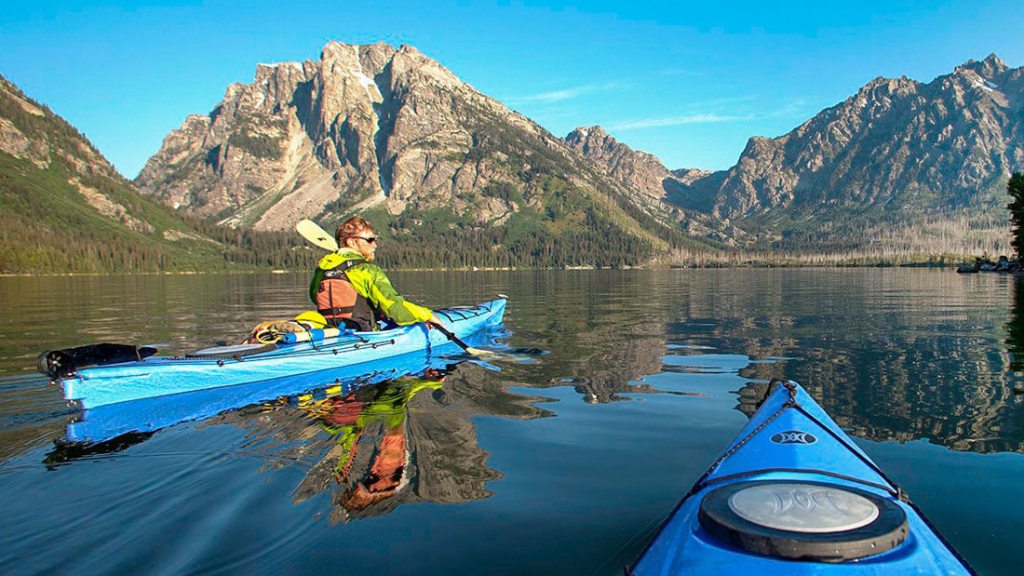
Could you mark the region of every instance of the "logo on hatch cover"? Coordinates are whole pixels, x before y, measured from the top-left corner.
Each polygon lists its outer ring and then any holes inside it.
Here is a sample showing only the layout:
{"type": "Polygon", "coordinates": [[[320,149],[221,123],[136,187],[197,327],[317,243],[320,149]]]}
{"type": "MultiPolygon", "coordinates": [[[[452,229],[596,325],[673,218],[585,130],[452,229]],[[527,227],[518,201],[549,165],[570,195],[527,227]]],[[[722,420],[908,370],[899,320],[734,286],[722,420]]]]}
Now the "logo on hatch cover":
{"type": "Polygon", "coordinates": [[[777,433],[770,438],[772,442],[780,444],[814,444],[817,440],[815,436],[809,433],[795,430],[790,430],[777,433]]]}

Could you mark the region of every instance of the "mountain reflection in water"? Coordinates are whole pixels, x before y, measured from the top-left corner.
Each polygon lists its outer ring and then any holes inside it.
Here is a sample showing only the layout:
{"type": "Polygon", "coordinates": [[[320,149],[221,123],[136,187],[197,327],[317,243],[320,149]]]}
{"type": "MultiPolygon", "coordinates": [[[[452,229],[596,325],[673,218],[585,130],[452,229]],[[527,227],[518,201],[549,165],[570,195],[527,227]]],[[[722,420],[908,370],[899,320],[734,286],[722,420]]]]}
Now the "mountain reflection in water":
{"type": "Polygon", "coordinates": [[[1009,320],[1006,325],[1007,336],[1005,341],[1010,355],[1010,361],[1009,368],[1015,372],[1024,372],[1024,278],[1015,275],[1013,282],[1013,297],[1009,320]]]}
{"type": "MultiPolygon", "coordinates": [[[[1013,392],[1022,380],[1011,359],[1022,355],[995,345],[1000,340],[999,326],[990,319],[1006,313],[1005,308],[977,299],[975,281],[952,274],[934,273],[913,300],[905,293],[908,287],[899,276],[865,279],[865,287],[825,284],[812,293],[790,295],[785,306],[754,308],[745,330],[737,327],[721,332],[726,347],[737,346],[755,357],[790,356],[797,360],[786,363],[783,373],[772,364],[754,364],[740,373],[751,380],[766,382],[773,377],[786,377],[803,383],[842,427],[856,436],[872,440],[905,442],[921,439],[959,451],[990,452],[1024,452],[1024,398],[1013,392]],[[931,298],[930,310],[925,310],[921,302],[931,298]],[[879,283],[868,287],[867,280],[879,283]]],[[[1006,278],[1014,283],[1015,302],[1007,328],[1010,334],[1021,321],[1021,278],[1006,278]]],[[[827,274],[841,278],[841,273],[827,274]]]]}
{"type": "Polygon", "coordinates": [[[742,367],[727,366],[752,382],[766,383],[773,378],[793,379],[804,385],[844,429],[869,440],[906,442],[920,438],[959,451],[1024,453],[1024,399],[1021,369],[1024,360],[1024,278],[969,278],[937,271],[877,270],[756,271],[651,275],[636,287],[645,293],[641,302],[632,297],[628,273],[620,285],[604,277],[591,277],[565,291],[549,287],[543,303],[549,314],[520,314],[514,329],[519,339],[553,351],[543,364],[510,369],[505,376],[532,388],[571,385],[586,403],[604,403],[627,399],[632,392],[658,392],[664,383],[653,386],[651,375],[678,373],[671,390],[685,392],[685,374],[706,373],[723,354],[747,359],[742,367]],[[1009,322],[994,321],[1008,311],[990,290],[979,294],[977,282],[1011,281],[1014,296],[1009,322]]]}

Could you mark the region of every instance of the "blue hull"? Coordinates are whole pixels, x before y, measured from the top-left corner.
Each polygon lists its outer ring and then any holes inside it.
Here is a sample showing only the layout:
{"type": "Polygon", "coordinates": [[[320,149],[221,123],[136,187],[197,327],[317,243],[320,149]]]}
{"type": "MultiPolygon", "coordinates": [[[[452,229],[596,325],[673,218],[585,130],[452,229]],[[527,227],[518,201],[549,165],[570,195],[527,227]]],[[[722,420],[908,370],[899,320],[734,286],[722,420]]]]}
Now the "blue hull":
{"type": "MultiPolygon", "coordinates": [[[[719,574],[795,575],[804,574],[952,574],[973,573],[904,496],[797,383],[778,385],[729,447],[683,499],[629,573],[636,575],[719,574]],[[791,523],[779,529],[774,516],[767,521],[756,514],[764,510],[763,501],[747,509],[739,493],[765,484],[808,487],[816,493],[852,492],[858,503],[875,502],[876,510],[856,524],[810,534],[813,530],[791,523]],[[856,558],[843,557],[847,540],[851,549],[872,542],[856,558]],[[891,524],[884,536],[865,535],[885,520],[891,524]]],[[[766,498],[773,513],[798,507],[810,510],[806,516],[823,515],[820,500],[787,497],[766,498]]]]}
{"type": "Polygon", "coordinates": [[[335,393],[344,396],[357,389],[421,372],[429,368],[446,368],[452,361],[448,354],[457,355],[462,350],[453,343],[440,348],[418,351],[361,364],[294,376],[235,386],[212,388],[194,392],[154,397],[106,405],[86,410],[67,426],[65,441],[77,443],[100,443],[130,432],[154,432],[163,428],[184,422],[202,420],[222,413],[282,397],[302,394],[319,389],[333,388],[335,393]]]}
{"type": "MultiPolygon", "coordinates": [[[[356,366],[409,353],[451,345],[447,337],[438,330],[428,330],[423,323],[377,332],[355,332],[320,341],[278,345],[274,350],[239,358],[211,359],[153,357],[145,360],[84,368],[60,381],[66,400],[77,402],[86,409],[147,398],[312,375],[323,371],[356,366]]],[[[435,312],[454,334],[464,339],[502,322],[506,299],[497,299],[477,306],[439,310],[435,312]]]]}

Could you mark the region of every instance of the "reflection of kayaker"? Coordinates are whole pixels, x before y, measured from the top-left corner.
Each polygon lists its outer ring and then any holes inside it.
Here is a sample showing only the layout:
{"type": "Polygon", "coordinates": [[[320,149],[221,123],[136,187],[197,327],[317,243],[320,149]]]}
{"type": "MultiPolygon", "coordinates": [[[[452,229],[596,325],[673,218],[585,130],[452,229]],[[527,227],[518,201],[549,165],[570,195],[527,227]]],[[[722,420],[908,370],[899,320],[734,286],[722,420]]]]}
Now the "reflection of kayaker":
{"type": "Polygon", "coordinates": [[[408,483],[410,459],[407,419],[409,401],[420,391],[426,389],[436,390],[442,387],[446,372],[431,369],[418,377],[403,378],[378,386],[358,390],[344,397],[330,397],[303,405],[304,409],[322,421],[322,429],[333,436],[335,447],[330,453],[338,458],[333,474],[336,482],[345,487],[338,503],[347,511],[361,510],[396,494],[408,483]]]}

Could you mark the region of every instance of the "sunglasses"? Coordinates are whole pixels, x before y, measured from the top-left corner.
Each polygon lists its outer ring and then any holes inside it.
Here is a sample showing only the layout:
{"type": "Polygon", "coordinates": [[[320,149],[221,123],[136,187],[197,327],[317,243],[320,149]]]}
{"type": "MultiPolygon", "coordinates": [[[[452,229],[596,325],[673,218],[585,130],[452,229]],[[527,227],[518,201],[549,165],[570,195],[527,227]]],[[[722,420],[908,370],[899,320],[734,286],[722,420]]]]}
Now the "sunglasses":
{"type": "Polygon", "coordinates": [[[378,241],[380,239],[379,238],[375,236],[369,237],[363,237],[359,236],[361,237],[355,237],[368,242],[366,243],[372,244],[378,241]]]}

